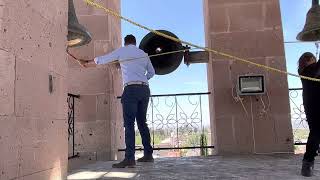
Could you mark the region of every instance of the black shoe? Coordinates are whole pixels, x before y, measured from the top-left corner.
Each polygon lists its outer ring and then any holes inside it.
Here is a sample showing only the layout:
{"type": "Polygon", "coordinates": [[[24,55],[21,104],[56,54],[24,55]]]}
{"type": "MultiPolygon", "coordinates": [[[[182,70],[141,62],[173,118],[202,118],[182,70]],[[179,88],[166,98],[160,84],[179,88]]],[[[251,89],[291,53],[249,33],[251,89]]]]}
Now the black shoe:
{"type": "Polygon", "coordinates": [[[311,161],[311,162],[303,160],[301,172],[301,175],[307,177],[311,177],[313,174],[314,165],[314,161],[311,161]]]}
{"type": "Polygon", "coordinates": [[[117,163],[112,165],[113,168],[123,168],[127,167],[130,168],[134,168],[136,164],[135,160],[125,160],[127,159],[124,160],[119,163],[117,163]]]}
{"type": "Polygon", "coordinates": [[[153,155],[149,156],[143,156],[143,157],[138,159],[137,161],[140,162],[154,162],[154,158],[151,156],[153,155]]]}

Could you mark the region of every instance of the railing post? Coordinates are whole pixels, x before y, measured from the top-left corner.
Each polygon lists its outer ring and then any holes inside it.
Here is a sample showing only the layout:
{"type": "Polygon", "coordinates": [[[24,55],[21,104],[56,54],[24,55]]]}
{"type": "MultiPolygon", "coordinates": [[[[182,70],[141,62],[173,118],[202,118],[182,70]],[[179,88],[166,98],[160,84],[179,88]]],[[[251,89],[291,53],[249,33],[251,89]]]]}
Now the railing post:
{"type": "Polygon", "coordinates": [[[154,108],[153,110],[154,106],[153,101],[153,97],[149,97],[151,98],[151,114],[152,112],[151,116],[152,126],[153,142],[153,149],[155,147],[154,142],[155,131],[154,128],[154,118],[153,120],[154,112],[154,108]]]}
{"type": "Polygon", "coordinates": [[[70,140],[70,136],[72,136],[72,156],[70,157],[67,158],[70,159],[78,156],[79,155],[75,154],[75,98],[80,98],[80,96],[78,95],[68,94],[68,100],[67,98],[68,106],[68,140],[70,140]]]}
{"type": "Polygon", "coordinates": [[[74,98],[74,97],[72,97],[72,118],[73,126],[72,124],[73,139],[73,156],[75,156],[75,120],[74,122],[75,116],[75,112],[74,112],[75,110],[74,101],[75,103],[74,98]]]}
{"type": "Polygon", "coordinates": [[[176,123],[177,125],[176,130],[177,136],[177,140],[178,148],[180,146],[179,143],[179,129],[178,114],[178,107],[177,100],[177,96],[175,96],[175,100],[176,114],[176,123]]]}

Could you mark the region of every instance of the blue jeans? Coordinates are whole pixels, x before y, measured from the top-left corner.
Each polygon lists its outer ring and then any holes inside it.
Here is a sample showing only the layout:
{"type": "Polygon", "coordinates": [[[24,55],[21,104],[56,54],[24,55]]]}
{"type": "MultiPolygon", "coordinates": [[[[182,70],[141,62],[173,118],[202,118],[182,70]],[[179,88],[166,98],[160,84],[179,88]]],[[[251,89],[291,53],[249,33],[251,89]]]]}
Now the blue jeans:
{"type": "Polygon", "coordinates": [[[148,86],[142,85],[130,85],[125,87],[121,100],[122,105],[123,109],[124,124],[125,130],[125,145],[126,143],[125,159],[130,160],[135,160],[135,134],[134,123],[136,118],[139,131],[141,135],[142,141],[144,148],[144,156],[152,156],[153,151],[150,140],[150,134],[149,129],[146,122],[146,116],[147,110],[150,94],[150,90],[148,86]]]}

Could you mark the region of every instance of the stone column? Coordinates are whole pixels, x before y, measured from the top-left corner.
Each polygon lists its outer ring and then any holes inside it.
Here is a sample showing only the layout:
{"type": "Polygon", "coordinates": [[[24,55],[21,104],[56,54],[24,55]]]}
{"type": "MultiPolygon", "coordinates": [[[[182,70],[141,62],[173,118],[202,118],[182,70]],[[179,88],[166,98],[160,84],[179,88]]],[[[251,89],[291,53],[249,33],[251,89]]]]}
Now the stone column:
{"type": "MultiPolygon", "coordinates": [[[[70,93],[80,95],[80,99],[75,101],[75,151],[79,153],[81,159],[90,160],[111,160],[116,158],[117,150],[123,141],[121,138],[123,133],[121,104],[119,100],[115,98],[122,94],[122,89],[121,70],[114,65],[104,65],[94,68],[82,68],[69,56],[68,88],[70,93]]],[[[113,17],[107,14],[102,10],[96,9],[88,5],[81,0],[74,0],[76,11],[80,24],[84,25],[92,35],[92,42],[85,46],[71,49],[72,54],[79,58],[86,59],[90,59],[108,53],[121,46],[121,27],[120,20],[113,17]]],[[[120,0],[101,0],[97,2],[116,11],[120,11],[120,0]]],[[[71,146],[69,142],[69,153],[72,151],[71,146]]]]}
{"type": "Polygon", "coordinates": [[[66,179],[68,142],[67,139],[67,88],[65,83],[67,73],[66,52],[67,19],[68,15],[67,12],[68,5],[67,1],[62,1],[50,0],[42,1],[0,0],[0,120],[0,152],[1,156],[0,165],[0,180],[12,179],[37,180],[51,179],[53,180],[66,179]],[[49,88],[50,78],[48,77],[52,77],[52,89],[49,88]]]}
{"type": "MultiPolygon", "coordinates": [[[[290,119],[288,88],[287,76],[273,72],[217,55],[211,54],[211,60],[208,66],[208,75],[209,91],[213,92],[210,98],[210,104],[212,131],[212,136],[215,146],[216,153],[220,154],[229,153],[258,153],[293,152],[293,144],[292,129],[290,119]],[[235,90],[238,76],[251,73],[262,74],[266,77],[267,95],[242,97],[242,103],[235,98],[236,94],[235,90]]],[[[280,11],[279,0],[230,0],[226,1],[216,0],[205,0],[204,5],[206,37],[206,43],[208,47],[240,57],[251,61],[283,70],[286,70],[286,63],[284,51],[283,35],[280,11]]]]}

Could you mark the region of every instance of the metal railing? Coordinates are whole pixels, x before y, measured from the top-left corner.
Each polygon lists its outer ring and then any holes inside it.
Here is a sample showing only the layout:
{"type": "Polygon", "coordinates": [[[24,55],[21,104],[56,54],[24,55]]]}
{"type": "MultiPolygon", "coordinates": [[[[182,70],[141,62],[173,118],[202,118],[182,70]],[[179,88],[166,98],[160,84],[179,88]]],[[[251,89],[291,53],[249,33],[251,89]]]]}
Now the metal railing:
{"type": "Polygon", "coordinates": [[[72,155],[67,158],[69,159],[74,158],[79,156],[78,153],[76,155],[75,151],[75,98],[81,98],[79,97],[81,96],[68,93],[68,99],[67,97],[68,107],[68,141],[70,142],[72,139],[72,155]]]}
{"type": "Polygon", "coordinates": [[[306,117],[303,104],[302,93],[303,88],[290,88],[289,91],[290,104],[291,114],[291,118],[293,129],[294,141],[294,145],[305,145],[306,143],[307,138],[309,130],[308,131],[308,126],[306,121],[306,117]]]}
{"type": "MultiPolygon", "coordinates": [[[[152,145],[154,150],[173,150],[196,149],[200,149],[202,153],[200,154],[206,154],[206,150],[215,147],[208,144],[207,138],[210,138],[208,132],[205,128],[203,122],[203,95],[207,98],[210,92],[204,93],[194,93],[172,94],[168,94],[154,95],[150,96],[150,101],[147,114],[147,122],[151,131],[152,145]],[[196,136],[196,139],[191,146],[185,146],[184,142],[189,135],[196,136]],[[170,137],[170,141],[167,146],[161,145],[160,141],[170,137]]],[[[302,88],[290,88],[289,92],[291,115],[291,119],[293,127],[294,145],[305,145],[309,131],[304,110],[302,98],[302,88]]],[[[81,97],[78,95],[68,94],[68,139],[72,147],[72,153],[69,159],[80,156],[75,151],[75,100],[81,97]]],[[[136,148],[137,151],[144,151],[140,144],[136,148]]],[[[125,149],[118,149],[118,151],[125,151],[125,149]]],[[[136,129],[136,133],[139,137],[139,133],[136,129]]]]}
{"type": "MultiPolygon", "coordinates": [[[[215,146],[208,145],[208,141],[210,128],[205,129],[205,125],[203,119],[203,105],[204,95],[207,99],[205,100],[208,101],[208,96],[210,92],[205,93],[194,93],[172,94],[151,95],[147,113],[147,122],[151,132],[151,137],[152,145],[154,150],[177,150],[200,149],[200,154],[203,155],[208,154],[207,150],[215,146]]],[[[140,144],[136,149],[138,151],[142,151],[143,149],[140,144]]],[[[140,138],[138,130],[136,130],[136,139],[140,138]]],[[[125,149],[118,149],[118,151],[125,151],[125,149]]],[[[209,108],[206,112],[209,114],[209,108]]],[[[118,97],[119,100],[122,97],[118,97]]],[[[204,107],[208,108],[208,106],[204,107]]]]}

